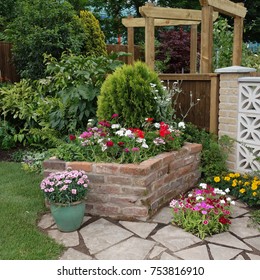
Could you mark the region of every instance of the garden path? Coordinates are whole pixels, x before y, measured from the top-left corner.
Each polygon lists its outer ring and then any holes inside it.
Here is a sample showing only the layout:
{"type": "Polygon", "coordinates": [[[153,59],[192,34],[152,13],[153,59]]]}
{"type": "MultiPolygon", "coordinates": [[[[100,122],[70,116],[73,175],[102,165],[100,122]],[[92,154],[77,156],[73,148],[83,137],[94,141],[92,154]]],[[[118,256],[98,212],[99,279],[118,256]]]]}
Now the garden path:
{"type": "Polygon", "coordinates": [[[170,208],[166,207],[164,208],[150,220],[146,222],[120,221],[111,219],[104,217],[97,217],[85,216],[84,221],[81,227],[78,231],[67,233],[60,232],[57,228],[50,214],[45,214],[41,219],[38,226],[59,243],[63,244],[66,248],[64,252],[60,257],[60,260],[164,260],[260,260],[260,230],[250,225],[250,211],[243,203],[237,202],[233,209],[232,219],[232,223],[228,232],[220,233],[202,240],[191,234],[186,232],[179,228],[172,225],[170,208]]]}

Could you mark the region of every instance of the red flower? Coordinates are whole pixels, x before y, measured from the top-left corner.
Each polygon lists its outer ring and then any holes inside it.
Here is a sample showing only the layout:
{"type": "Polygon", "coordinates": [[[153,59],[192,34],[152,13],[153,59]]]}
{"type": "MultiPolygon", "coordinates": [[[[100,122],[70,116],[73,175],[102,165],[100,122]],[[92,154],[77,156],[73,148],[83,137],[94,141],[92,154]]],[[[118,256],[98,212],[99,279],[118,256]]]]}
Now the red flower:
{"type": "Polygon", "coordinates": [[[136,136],[140,138],[144,138],[145,136],[144,132],[141,130],[137,128],[130,128],[130,129],[136,136]]]}
{"type": "Polygon", "coordinates": [[[102,126],[106,127],[110,127],[111,125],[108,121],[104,120],[105,121],[101,121],[97,123],[100,124],[102,126]]]}
{"type": "Polygon", "coordinates": [[[219,222],[223,224],[231,224],[231,221],[223,216],[222,215],[219,219],[219,222]]]}
{"type": "Polygon", "coordinates": [[[118,146],[122,147],[126,144],[125,143],[120,141],[121,142],[116,143],[118,144],[118,146]]]}
{"type": "Polygon", "coordinates": [[[70,141],[72,141],[76,140],[76,136],[72,134],[70,134],[69,137],[70,141]]]}
{"type": "Polygon", "coordinates": [[[171,134],[171,133],[168,128],[169,128],[169,125],[168,125],[163,122],[160,123],[160,128],[159,133],[161,137],[165,137],[167,135],[171,134]]]}
{"type": "Polygon", "coordinates": [[[114,145],[113,141],[107,141],[106,144],[107,147],[112,147],[114,145]]]}
{"type": "Polygon", "coordinates": [[[113,119],[118,117],[120,115],[116,114],[114,114],[110,117],[113,119]]]}
{"type": "Polygon", "coordinates": [[[149,122],[147,123],[152,122],[153,122],[154,118],[146,118],[146,122],[149,122]]]}

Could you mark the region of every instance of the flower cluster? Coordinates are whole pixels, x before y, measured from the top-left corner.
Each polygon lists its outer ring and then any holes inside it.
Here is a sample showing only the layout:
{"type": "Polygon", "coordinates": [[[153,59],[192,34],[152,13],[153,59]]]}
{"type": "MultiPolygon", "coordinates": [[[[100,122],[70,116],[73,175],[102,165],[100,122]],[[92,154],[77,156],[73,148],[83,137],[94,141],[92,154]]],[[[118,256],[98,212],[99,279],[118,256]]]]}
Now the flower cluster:
{"type": "Polygon", "coordinates": [[[48,201],[51,203],[58,203],[67,204],[78,201],[82,200],[86,195],[88,188],[89,184],[89,180],[87,175],[84,171],[78,170],[72,170],[68,169],[67,171],[64,171],[52,173],[41,182],[40,187],[48,201]]]}
{"type": "Polygon", "coordinates": [[[241,200],[248,204],[250,206],[255,206],[260,205],[260,178],[257,176],[246,174],[235,173],[231,172],[233,173],[228,173],[222,176],[215,176],[213,180],[212,185],[222,189],[226,188],[230,188],[231,192],[230,193],[241,200]]]}
{"type": "Polygon", "coordinates": [[[172,208],[173,218],[172,222],[176,225],[180,226],[186,231],[190,232],[195,235],[202,239],[203,239],[207,236],[226,231],[231,223],[230,218],[231,211],[230,213],[231,204],[235,204],[235,202],[231,200],[231,198],[226,196],[227,193],[229,193],[229,188],[224,191],[217,188],[214,188],[204,183],[200,183],[200,188],[193,189],[187,196],[182,196],[180,199],[171,201],[170,206],[172,208]]]}
{"type": "MultiPolygon", "coordinates": [[[[118,120],[118,115],[114,114],[110,121],[105,120],[101,121],[95,126],[89,121],[87,129],[78,136],[72,135],[69,136],[70,144],[76,145],[78,148],[76,155],[81,152],[82,156],[79,158],[88,161],[128,163],[134,163],[143,161],[162,152],[176,150],[182,147],[184,141],[180,129],[175,128],[164,122],[154,122],[153,118],[147,118],[144,123],[142,128],[126,128],[122,126],[118,120]]],[[[77,160],[77,158],[71,158],[68,160],[77,160]]],[[[61,159],[65,159],[62,156],[57,156],[61,159]]],[[[66,159],[68,159],[67,154],[66,159]]]]}

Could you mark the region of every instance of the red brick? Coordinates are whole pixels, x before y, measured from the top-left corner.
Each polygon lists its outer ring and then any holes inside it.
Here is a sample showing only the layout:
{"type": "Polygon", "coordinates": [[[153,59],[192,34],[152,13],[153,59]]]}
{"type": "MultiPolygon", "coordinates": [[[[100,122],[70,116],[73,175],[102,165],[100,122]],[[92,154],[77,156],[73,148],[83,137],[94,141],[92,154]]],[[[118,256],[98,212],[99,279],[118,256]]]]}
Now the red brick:
{"type": "Polygon", "coordinates": [[[119,170],[119,166],[120,166],[119,164],[109,163],[95,163],[97,164],[93,164],[93,170],[95,173],[110,174],[117,174],[119,170]]]}
{"type": "Polygon", "coordinates": [[[135,186],[140,186],[145,187],[149,186],[152,182],[156,180],[157,174],[154,172],[149,175],[144,177],[134,178],[133,179],[132,185],[135,186]]]}
{"type": "Polygon", "coordinates": [[[58,171],[66,170],[66,162],[61,160],[55,159],[51,159],[44,161],[43,164],[44,169],[46,169],[58,171]]]}
{"type": "Polygon", "coordinates": [[[92,213],[96,215],[107,216],[119,215],[121,211],[120,212],[120,207],[108,204],[95,204],[92,213]]]}
{"type": "Polygon", "coordinates": [[[141,175],[145,175],[149,174],[149,173],[151,169],[149,165],[147,166],[142,166],[138,164],[124,164],[120,166],[119,169],[120,174],[124,174],[136,176],[141,175]]]}
{"type": "Polygon", "coordinates": [[[121,205],[121,207],[126,207],[131,206],[138,200],[138,196],[128,196],[114,195],[110,195],[109,198],[109,202],[114,204],[115,205],[121,205]]]}
{"type": "Polygon", "coordinates": [[[100,185],[94,185],[93,187],[93,191],[97,193],[102,193],[107,195],[112,194],[121,194],[123,193],[122,186],[118,185],[111,185],[107,184],[104,184],[100,185]]]}
{"type": "Polygon", "coordinates": [[[185,145],[185,149],[186,149],[190,152],[188,153],[194,154],[192,153],[197,153],[201,152],[202,148],[202,145],[201,144],[191,143],[189,145],[185,145]]]}
{"type": "Polygon", "coordinates": [[[176,172],[179,168],[184,166],[184,162],[183,158],[179,158],[181,159],[176,159],[176,160],[169,164],[169,173],[176,172]]]}
{"type": "Polygon", "coordinates": [[[93,174],[88,174],[88,178],[89,178],[91,184],[100,184],[105,182],[105,177],[104,175],[96,174],[91,173],[93,174]]]}
{"type": "Polygon", "coordinates": [[[66,164],[67,168],[69,167],[75,170],[83,170],[87,172],[91,172],[92,170],[93,163],[89,162],[67,162],[66,164]]]}
{"type": "Polygon", "coordinates": [[[144,196],[147,195],[148,190],[146,189],[148,188],[142,187],[126,186],[122,186],[121,191],[122,189],[122,193],[132,195],[144,196]]]}
{"type": "Polygon", "coordinates": [[[134,206],[136,207],[127,207],[122,209],[122,214],[126,216],[135,217],[144,217],[144,218],[148,216],[148,209],[145,207],[138,207],[134,206]]]}
{"type": "Polygon", "coordinates": [[[168,165],[161,168],[157,171],[157,178],[161,178],[162,177],[166,174],[167,174],[169,170],[168,166],[168,165]]]}
{"type": "Polygon", "coordinates": [[[186,165],[178,169],[177,173],[179,178],[180,177],[181,177],[193,171],[193,165],[191,164],[187,165],[186,165]]]}
{"type": "Polygon", "coordinates": [[[106,178],[106,183],[124,185],[131,185],[132,181],[131,177],[119,176],[107,175],[106,178]]]}
{"type": "Polygon", "coordinates": [[[158,158],[152,158],[150,159],[149,159],[145,161],[140,163],[140,166],[145,167],[149,167],[151,171],[153,171],[160,168],[162,165],[162,161],[163,163],[162,159],[158,158]]]}

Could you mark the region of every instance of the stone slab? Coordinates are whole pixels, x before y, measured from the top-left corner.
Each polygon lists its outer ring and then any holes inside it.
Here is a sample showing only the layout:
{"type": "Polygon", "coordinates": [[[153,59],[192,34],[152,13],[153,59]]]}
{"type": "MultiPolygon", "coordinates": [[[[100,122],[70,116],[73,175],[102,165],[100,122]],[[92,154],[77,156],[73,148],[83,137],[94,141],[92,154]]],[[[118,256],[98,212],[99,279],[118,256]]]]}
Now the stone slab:
{"type": "Polygon", "coordinates": [[[210,260],[206,245],[200,245],[202,246],[198,246],[191,248],[190,248],[173,253],[178,257],[182,258],[184,260],[210,260]]]}
{"type": "Polygon", "coordinates": [[[126,228],[127,229],[131,231],[136,234],[142,238],[146,239],[153,230],[157,225],[156,223],[150,223],[140,222],[136,222],[120,221],[120,224],[126,228]]]}
{"type": "Polygon", "coordinates": [[[48,233],[49,236],[56,240],[59,244],[63,244],[66,247],[73,247],[79,245],[79,236],[77,231],[65,233],[58,230],[49,230],[48,233]]]}
{"type": "Polygon", "coordinates": [[[152,238],[153,239],[161,244],[165,247],[169,249],[173,252],[175,252],[200,242],[202,240],[195,236],[190,233],[186,232],[182,229],[174,226],[173,225],[169,225],[157,231],[157,233],[151,236],[152,238]]]}
{"type": "Polygon", "coordinates": [[[38,224],[39,227],[43,229],[46,229],[50,227],[55,223],[53,218],[51,214],[49,212],[48,214],[44,214],[38,224]]]}
{"type": "Polygon", "coordinates": [[[92,260],[92,257],[79,251],[72,248],[68,248],[70,249],[66,250],[60,258],[60,260],[92,260]]]}
{"type": "Polygon", "coordinates": [[[79,231],[82,236],[86,246],[89,250],[91,254],[95,254],[112,246],[119,242],[128,238],[134,234],[108,221],[103,218],[100,219],[84,227],[79,231]]]}
{"type": "Polygon", "coordinates": [[[245,239],[244,240],[244,241],[253,247],[260,251],[260,236],[257,237],[245,239]]]}
{"type": "Polygon", "coordinates": [[[165,207],[161,209],[152,219],[153,222],[158,223],[168,224],[171,223],[172,219],[172,217],[171,208],[169,207],[165,207]]]}
{"type": "Polygon", "coordinates": [[[210,244],[207,246],[209,246],[211,254],[214,260],[229,260],[233,258],[242,252],[242,250],[230,248],[226,249],[228,248],[217,245],[211,244],[210,244]]]}
{"type": "Polygon", "coordinates": [[[128,239],[105,250],[95,255],[96,258],[100,260],[145,260],[148,254],[154,246],[155,242],[149,240],[145,240],[140,238],[134,237],[132,237],[128,239]]]}
{"type": "Polygon", "coordinates": [[[258,255],[247,253],[248,257],[252,260],[260,260],[260,255],[258,255]]]}
{"type": "Polygon", "coordinates": [[[159,246],[155,246],[149,256],[149,259],[153,259],[158,257],[161,253],[165,251],[167,248],[159,246]]]}
{"type": "Polygon", "coordinates": [[[180,259],[167,253],[168,252],[164,252],[161,257],[160,260],[180,260],[180,259]]]}
{"type": "Polygon", "coordinates": [[[248,225],[250,221],[250,218],[248,217],[245,217],[241,218],[233,219],[229,229],[229,231],[233,232],[233,233],[242,238],[255,236],[260,234],[259,230],[257,228],[249,227],[248,225]]]}
{"type": "MultiPolygon", "coordinates": [[[[228,232],[224,232],[224,233],[217,234],[213,236],[205,238],[205,240],[212,243],[216,243],[218,244],[241,249],[250,250],[251,252],[251,248],[228,232]]],[[[228,250],[230,249],[225,249],[228,250]]]]}
{"type": "Polygon", "coordinates": [[[235,218],[246,214],[250,211],[248,209],[242,208],[235,205],[232,205],[231,210],[231,215],[229,215],[233,218],[235,218]]]}

